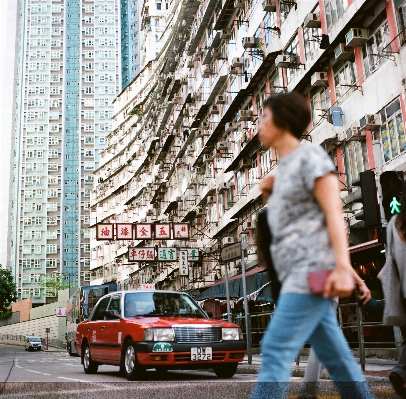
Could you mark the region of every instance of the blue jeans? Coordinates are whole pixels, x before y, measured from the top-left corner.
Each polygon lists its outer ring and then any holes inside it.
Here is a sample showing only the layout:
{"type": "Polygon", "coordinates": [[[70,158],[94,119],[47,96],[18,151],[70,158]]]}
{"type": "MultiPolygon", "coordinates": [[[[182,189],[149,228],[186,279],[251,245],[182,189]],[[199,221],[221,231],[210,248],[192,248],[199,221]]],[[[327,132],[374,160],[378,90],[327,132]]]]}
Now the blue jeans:
{"type": "Polygon", "coordinates": [[[349,399],[372,399],[373,395],[370,392],[364,377],[352,355],[347,342],[338,324],[332,308],[332,299],[326,299],[321,296],[289,293],[281,295],[271,322],[268,326],[261,343],[262,365],[258,378],[258,382],[255,386],[252,395],[252,399],[267,398],[282,399],[286,397],[291,373],[291,364],[305,343],[309,342],[316,353],[317,357],[326,368],[340,393],[342,398],[349,399]]]}

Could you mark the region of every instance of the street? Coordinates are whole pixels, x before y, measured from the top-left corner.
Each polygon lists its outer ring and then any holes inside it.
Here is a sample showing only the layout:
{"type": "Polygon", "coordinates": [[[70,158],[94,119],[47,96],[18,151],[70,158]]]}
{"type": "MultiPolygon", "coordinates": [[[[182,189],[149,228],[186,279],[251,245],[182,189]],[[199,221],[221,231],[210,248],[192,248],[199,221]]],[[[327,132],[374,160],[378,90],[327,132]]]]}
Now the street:
{"type": "MultiPolygon", "coordinates": [[[[213,398],[213,396],[226,399],[230,398],[248,398],[257,375],[249,374],[237,374],[231,379],[227,380],[219,379],[211,371],[170,371],[164,377],[160,376],[153,370],[147,372],[145,381],[137,382],[129,382],[119,375],[118,367],[110,366],[101,366],[96,374],[86,375],[78,357],[69,357],[67,353],[62,351],[48,352],[26,352],[22,346],[0,345],[0,394],[2,398],[89,398],[93,397],[111,399],[114,391],[113,398],[141,398],[145,399],[154,398],[176,399],[183,398],[213,398]]],[[[388,381],[382,382],[372,382],[371,386],[377,398],[397,398],[388,381]]],[[[331,382],[324,380],[321,384],[319,398],[339,398],[334,393],[334,388],[331,382]]],[[[300,379],[291,381],[291,398],[295,398],[300,385],[300,379]]]]}

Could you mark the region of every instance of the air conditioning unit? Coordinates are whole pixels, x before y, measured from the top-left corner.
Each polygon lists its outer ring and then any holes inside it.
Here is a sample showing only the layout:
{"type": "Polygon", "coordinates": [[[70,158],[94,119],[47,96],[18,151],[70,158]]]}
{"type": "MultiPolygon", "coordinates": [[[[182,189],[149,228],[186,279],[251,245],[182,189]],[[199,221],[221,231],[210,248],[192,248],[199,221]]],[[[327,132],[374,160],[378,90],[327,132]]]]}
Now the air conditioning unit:
{"type": "Polygon", "coordinates": [[[219,114],[219,106],[217,105],[212,105],[210,113],[213,114],[219,114]]]}
{"type": "Polygon", "coordinates": [[[311,86],[325,86],[329,83],[328,82],[327,72],[315,72],[311,77],[311,86]]]}
{"type": "Polygon", "coordinates": [[[234,244],[236,241],[237,240],[233,237],[224,237],[221,241],[221,242],[223,246],[231,244],[234,244]]]}
{"type": "Polygon", "coordinates": [[[294,61],[292,55],[280,55],[276,57],[275,62],[276,67],[288,68],[294,61]]]}
{"type": "Polygon", "coordinates": [[[233,122],[227,122],[225,126],[225,130],[228,132],[233,131],[237,129],[238,129],[239,125],[239,123],[237,122],[231,123],[233,122]]]}
{"type": "Polygon", "coordinates": [[[252,111],[250,110],[240,110],[240,115],[239,120],[242,121],[250,121],[252,118],[252,111]]]}
{"type": "Polygon", "coordinates": [[[311,13],[307,14],[304,20],[304,26],[307,28],[320,28],[321,26],[320,18],[319,14],[314,13],[311,13]]]}
{"type": "Polygon", "coordinates": [[[358,141],[362,140],[365,136],[365,131],[360,131],[360,128],[357,126],[351,126],[346,132],[346,140],[349,141],[358,141]]]}
{"type": "Polygon", "coordinates": [[[252,230],[256,228],[255,222],[251,221],[247,221],[243,223],[243,231],[252,230]]]}
{"type": "Polygon", "coordinates": [[[232,67],[239,67],[244,65],[244,58],[242,57],[234,57],[232,60],[232,67]]]}
{"type": "Polygon", "coordinates": [[[207,203],[214,203],[215,201],[215,196],[208,196],[207,199],[207,203]]]}
{"type": "Polygon", "coordinates": [[[230,182],[220,182],[217,188],[218,193],[219,192],[225,191],[227,190],[231,187],[230,182]]]}
{"type": "Polygon", "coordinates": [[[368,38],[368,29],[355,28],[351,28],[345,36],[347,46],[359,46],[363,45],[368,38]]]}
{"type": "Polygon", "coordinates": [[[276,12],[276,0],[264,0],[262,3],[263,11],[272,12],[276,12]]]}
{"type": "Polygon", "coordinates": [[[231,66],[229,68],[229,73],[230,75],[234,75],[238,74],[237,67],[231,66]]]}
{"type": "Polygon", "coordinates": [[[226,150],[228,149],[226,143],[221,141],[217,143],[216,146],[216,150],[226,150]]]}
{"type": "Polygon", "coordinates": [[[239,163],[239,169],[247,168],[251,166],[252,162],[251,164],[251,159],[247,158],[242,158],[239,163]]]}
{"type": "Polygon", "coordinates": [[[257,38],[253,37],[243,37],[242,42],[243,46],[245,49],[250,48],[254,48],[259,42],[259,40],[257,38]]]}
{"type": "Polygon", "coordinates": [[[218,95],[216,99],[216,103],[219,104],[224,104],[226,99],[224,95],[218,95]]]}
{"type": "Polygon", "coordinates": [[[354,55],[354,51],[352,47],[347,46],[346,47],[344,43],[340,43],[334,50],[335,60],[344,60],[354,55]]]}
{"type": "Polygon", "coordinates": [[[379,114],[367,114],[362,118],[360,120],[360,129],[363,130],[374,130],[381,126],[381,119],[379,114]]]}
{"type": "Polygon", "coordinates": [[[221,40],[226,40],[231,38],[231,33],[230,31],[226,29],[222,29],[221,32],[221,40]]]}

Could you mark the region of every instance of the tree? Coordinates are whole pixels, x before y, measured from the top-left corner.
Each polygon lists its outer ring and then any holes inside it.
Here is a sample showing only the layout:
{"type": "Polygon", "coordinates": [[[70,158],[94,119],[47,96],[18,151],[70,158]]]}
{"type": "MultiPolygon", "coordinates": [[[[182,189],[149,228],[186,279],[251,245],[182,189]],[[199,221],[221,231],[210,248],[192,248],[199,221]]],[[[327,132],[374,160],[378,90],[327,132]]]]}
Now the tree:
{"type": "Polygon", "coordinates": [[[45,287],[45,296],[48,297],[55,297],[57,294],[59,290],[65,289],[69,287],[69,284],[65,283],[64,282],[64,281],[66,277],[64,275],[56,274],[48,274],[50,275],[45,275],[43,280],[37,284],[42,287],[45,287]]]}
{"type": "Polygon", "coordinates": [[[0,264],[0,314],[4,314],[9,313],[8,308],[11,304],[17,300],[17,291],[15,282],[11,272],[11,270],[3,269],[0,264]]]}

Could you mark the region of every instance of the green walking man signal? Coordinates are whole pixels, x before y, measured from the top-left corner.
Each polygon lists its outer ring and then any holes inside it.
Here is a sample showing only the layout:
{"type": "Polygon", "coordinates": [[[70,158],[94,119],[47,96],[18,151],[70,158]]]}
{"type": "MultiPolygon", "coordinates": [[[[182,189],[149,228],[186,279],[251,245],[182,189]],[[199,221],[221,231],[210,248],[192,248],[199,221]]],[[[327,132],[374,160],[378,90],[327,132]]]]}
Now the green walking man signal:
{"type": "Polygon", "coordinates": [[[401,204],[397,199],[395,196],[392,199],[391,203],[390,201],[390,211],[392,215],[397,214],[399,214],[401,211],[401,204]]]}

